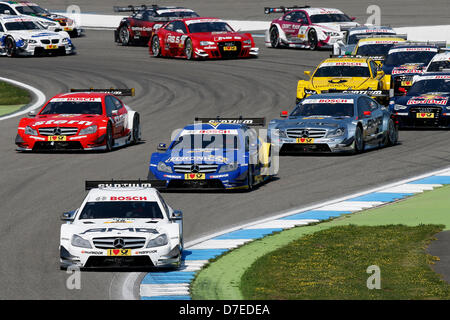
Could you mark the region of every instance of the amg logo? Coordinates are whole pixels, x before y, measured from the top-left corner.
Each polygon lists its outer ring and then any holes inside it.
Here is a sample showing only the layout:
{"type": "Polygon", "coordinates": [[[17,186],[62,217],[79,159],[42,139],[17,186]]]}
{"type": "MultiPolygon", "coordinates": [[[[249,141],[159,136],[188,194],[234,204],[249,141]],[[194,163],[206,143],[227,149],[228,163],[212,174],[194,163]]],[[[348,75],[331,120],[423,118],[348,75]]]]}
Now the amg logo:
{"type": "Polygon", "coordinates": [[[160,233],[155,229],[145,228],[92,228],[94,229],[89,229],[79,234],[95,233],[112,232],[127,232],[146,233],[156,234],[160,233]]]}

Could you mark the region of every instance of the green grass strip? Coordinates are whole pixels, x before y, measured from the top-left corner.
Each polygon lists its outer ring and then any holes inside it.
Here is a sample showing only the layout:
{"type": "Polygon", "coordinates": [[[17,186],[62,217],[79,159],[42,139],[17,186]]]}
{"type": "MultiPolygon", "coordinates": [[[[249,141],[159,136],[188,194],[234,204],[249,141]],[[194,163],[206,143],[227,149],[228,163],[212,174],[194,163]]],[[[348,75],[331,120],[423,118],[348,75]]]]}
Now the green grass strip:
{"type": "Polygon", "coordinates": [[[18,105],[8,105],[6,106],[0,105],[0,116],[10,114],[19,110],[27,104],[20,104],[18,105]]]}
{"type": "Polygon", "coordinates": [[[294,228],[250,243],[228,253],[218,259],[199,272],[191,286],[191,290],[193,299],[243,299],[240,287],[241,279],[246,270],[259,258],[292,242],[306,235],[336,226],[351,225],[372,226],[394,224],[401,224],[409,226],[416,226],[422,224],[429,224],[444,225],[445,230],[450,230],[450,215],[447,210],[450,206],[450,185],[431,191],[420,194],[406,200],[379,208],[367,210],[330,221],[314,225],[294,228]]]}
{"type": "Polygon", "coordinates": [[[323,299],[350,299],[354,300],[381,299],[450,299],[450,286],[437,275],[430,267],[434,257],[425,253],[424,249],[432,239],[434,235],[442,230],[443,226],[427,225],[412,227],[401,225],[377,226],[360,226],[350,225],[330,228],[300,238],[277,250],[258,259],[243,275],[240,286],[245,299],[254,300],[274,299],[278,300],[323,299]],[[367,274],[367,268],[374,265],[380,267],[380,289],[368,289],[367,280],[372,273],[367,274]]]}
{"type": "Polygon", "coordinates": [[[5,82],[0,82],[0,106],[12,106],[23,105],[27,104],[32,100],[28,91],[5,82]]]}

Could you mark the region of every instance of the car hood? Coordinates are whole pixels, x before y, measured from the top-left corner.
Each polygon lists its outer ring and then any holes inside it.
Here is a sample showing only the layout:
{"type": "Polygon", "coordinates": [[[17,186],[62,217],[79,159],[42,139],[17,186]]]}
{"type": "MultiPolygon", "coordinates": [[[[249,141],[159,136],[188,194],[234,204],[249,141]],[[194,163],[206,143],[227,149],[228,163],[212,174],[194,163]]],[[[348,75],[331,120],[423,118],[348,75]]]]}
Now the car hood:
{"type": "Polygon", "coordinates": [[[231,149],[226,150],[220,149],[200,149],[198,150],[194,150],[174,151],[166,153],[163,157],[160,158],[160,161],[163,161],[167,164],[209,164],[228,164],[232,163],[236,159],[238,159],[238,157],[242,151],[231,149]]]}
{"type": "Polygon", "coordinates": [[[313,77],[312,81],[313,87],[322,90],[326,90],[330,88],[341,89],[343,90],[348,89],[357,89],[361,87],[369,78],[357,77],[313,77]]]}
{"type": "Polygon", "coordinates": [[[351,28],[359,26],[360,25],[356,22],[331,22],[327,23],[322,23],[314,24],[314,25],[322,27],[325,31],[331,31],[340,32],[341,30],[345,30],[351,28]]]}
{"type": "Polygon", "coordinates": [[[280,120],[276,126],[277,129],[300,128],[323,128],[333,130],[340,127],[352,122],[353,118],[349,117],[339,117],[312,116],[308,117],[290,117],[285,120],[280,120]]]}
{"type": "Polygon", "coordinates": [[[412,107],[415,106],[450,106],[450,93],[429,93],[416,96],[401,96],[394,98],[395,105],[396,104],[412,107]]]}
{"type": "Polygon", "coordinates": [[[62,127],[87,127],[95,124],[99,121],[103,119],[103,115],[87,115],[73,114],[68,115],[60,114],[58,115],[38,115],[34,118],[29,120],[28,123],[31,127],[53,127],[57,126],[62,127]]]}
{"type": "Polygon", "coordinates": [[[60,39],[64,37],[62,31],[61,33],[49,31],[47,30],[35,30],[37,31],[29,30],[20,30],[18,31],[8,31],[8,35],[9,34],[13,35],[17,40],[17,38],[30,39],[51,39],[58,38],[60,39]]]}

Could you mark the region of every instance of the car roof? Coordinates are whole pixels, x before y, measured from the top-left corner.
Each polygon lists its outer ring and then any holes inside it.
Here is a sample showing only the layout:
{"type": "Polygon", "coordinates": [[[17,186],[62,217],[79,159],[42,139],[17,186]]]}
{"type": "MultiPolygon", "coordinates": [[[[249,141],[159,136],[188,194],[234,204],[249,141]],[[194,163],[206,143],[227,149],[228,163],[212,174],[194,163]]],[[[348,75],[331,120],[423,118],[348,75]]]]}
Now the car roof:
{"type": "Polygon", "coordinates": [[[52,98],[66,98],[70,97],[75,98],[104,98],[105,96],[112,95],[108,93],[90,92],[77,92],[75,93],[64,93],[56,95],[52,98]]]}
{"type": "Polygon", "coordinates": [[[99,201],[95,199],[100,197],[116,195],[119,196],[146,196],[148,201],[157,201],[158,197],[156,189],[152,188],[136,187],[117,188],[111,187],[106,187],[104,188],[95,188],[90,190],[87,196],[87,201],[99,201]]]}
{"type": "Polygon", "coordinates": [[[435,61],[439,61],[450,60],[450,51],[446,51],[437,54],[432,58],[431,62],[435,61]]]}
{"type": "Polygon", "coordinates": [[[310,99],[353,99],[356,101],[359,97],[364,96],[360,94],[344,93],[326,93],[324,94],[317,94],[309,96],[303,100],[310,99]]]}

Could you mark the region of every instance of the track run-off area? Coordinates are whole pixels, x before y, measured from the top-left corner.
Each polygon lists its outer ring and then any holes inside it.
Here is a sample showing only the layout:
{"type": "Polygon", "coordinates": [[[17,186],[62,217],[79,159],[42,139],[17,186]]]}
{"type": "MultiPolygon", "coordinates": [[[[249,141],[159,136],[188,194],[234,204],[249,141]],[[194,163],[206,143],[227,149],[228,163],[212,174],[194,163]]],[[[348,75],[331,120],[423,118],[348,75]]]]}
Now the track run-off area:
{"type": "MultiPolygon", "coordinates": [[[[281,110],[292,109],[298,80],[304,78],[303,71],[312,70],[322,60],[329,56],[330,51],[282,50],[264,48],[263,38],[254,38],[261,50],[259,59],[191,62],[182,60],[150,58],[146,47],[121,47],[114,44],[112,31],[87,30],[85,37],[74,39],[78,54],[74,56],[36,58],[0,59],[1,76],[28,84],[42,91],[48,98],[72,88],[94,87],[98,88],[121,87],[136,88],[136,96],[123,100],[140,113],[144,143],[106,153],[87,153],[25,154],[16,152],[14,142],[20,116],[0,121],[0,180],[2,184],[0,191],[0,251],[0,299],[116,299],[136,297],[139,282],[144,274],[121,272],[82,272],[81,290],[67,290],[68,273],[59,270],[59,244],[60,214],[78,207],[85,196],[84,180],[146,178],[150,156],[160,142],[169,142],[172,131],[192,122],[195,117],[224,116],[264,117],[268,120],[278,117],[281,110]]],[[[446,167],[450,160],[450,131],[401,131],[399,145],[354,156],[286,156],[281,158],[278,177],[250,193],[164,193],[164,197],[173,208],[183,210],[185,243],[239,225],[262,219],[292,208],[305,207],[446,167]]],[[[366,8],[373,3],[382,7],[382,23],[396,26],[431,25],[446,24],[450,13],[449,1],[408,1],[408,7],[404,2],[331,0],[309,4],[338,8],[364,23],[367,18],[366,8]]],[[[202,1],[159,1],[158,5],[180,5],[191,7],[202,15],[241,20],[270,20],[276,16],[263,16],[264,5],[293,5],[285,0],[275,3],[268,1],[202,1]]],[[[128,1],[66,1],[46,0],[38,3],[49,9],[62,10],[74,3],[84,11],[111,14],[113,5],[129,5],[128,1]]]]}

